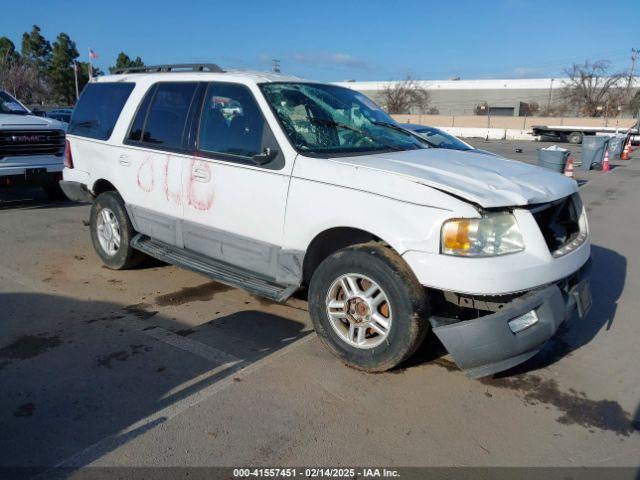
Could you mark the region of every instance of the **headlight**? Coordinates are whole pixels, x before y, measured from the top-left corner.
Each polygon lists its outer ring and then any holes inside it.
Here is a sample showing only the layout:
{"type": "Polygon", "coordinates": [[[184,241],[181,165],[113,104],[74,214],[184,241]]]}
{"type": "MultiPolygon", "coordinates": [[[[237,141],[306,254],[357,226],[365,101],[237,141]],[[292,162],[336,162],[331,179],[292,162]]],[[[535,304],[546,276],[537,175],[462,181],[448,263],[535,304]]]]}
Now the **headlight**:
{"type": "Polygon", "coordinates": [[[452,219],[445,222],[442,227],[441,236],[441,249],[443,254],[472,257],[495,256],[518,252],[524,250],[523,239],[514,216],[508,212],[487,213],[482,218],[466,219],[452,219]]]}

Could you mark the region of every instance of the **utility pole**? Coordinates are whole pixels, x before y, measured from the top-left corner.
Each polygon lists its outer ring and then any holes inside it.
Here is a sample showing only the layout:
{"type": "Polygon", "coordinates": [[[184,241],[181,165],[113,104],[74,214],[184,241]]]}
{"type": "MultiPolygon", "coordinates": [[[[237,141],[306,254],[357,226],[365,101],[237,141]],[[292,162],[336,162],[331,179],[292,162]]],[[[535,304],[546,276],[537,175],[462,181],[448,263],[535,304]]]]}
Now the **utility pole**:
{"type": "Polygon", "coordinates": [[[554,80],[552,77],[551,79],[549,91],[547,106],[547,115],[550,110],[550,106],[552,97],[552,92],[554,80]]]}
{"type": "Polygon", "coordinates": [[[78,77],[78,66],[76,61],[74,59],[73,63],[74,75],[75,83],[76,103],[79,97],[78,77]]]}
{"type": "Polygon", "coordinates": [[[278,59],[273,59],[272,62],[272,71],[275,73],[279,73],[281,72],[280,67],[280,60],[278,59]]]}
{"type": "Polygon", "coordinates": [[[629,88],[631,85],[634,76],[635,70],[635,64],[640,53],[640,49],[631,48],[631,53],[632,51],[631,58],[631,62],[628,79],[628,83],[627,87],[629,88]]]}

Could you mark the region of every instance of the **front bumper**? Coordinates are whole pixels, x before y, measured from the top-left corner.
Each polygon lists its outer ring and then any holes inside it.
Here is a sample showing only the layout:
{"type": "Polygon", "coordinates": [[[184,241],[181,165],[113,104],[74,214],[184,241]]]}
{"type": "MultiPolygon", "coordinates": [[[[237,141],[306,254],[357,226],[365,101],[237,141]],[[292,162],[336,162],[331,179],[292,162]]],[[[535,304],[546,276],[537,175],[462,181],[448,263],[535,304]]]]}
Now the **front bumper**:
{"type": "Polygon", "coordinates": [[[495,313],[471,320],[462,321],[434,316],[430,320],[434,332],[452,356],[457,365],[471,378],[479,378],[505,370],[517,365],[534,356],[556,332],[561,324],[570,316],[576,307],[575,297],[573,291],[577,284],[588,277],[589,263],[570,277],[561,281],[527,293],[515,299],[495,313]],[[518,333],[513,333],[508,325],[509,321],[526,313],[535,310],[538,317],[538,323],[518,333]]]}

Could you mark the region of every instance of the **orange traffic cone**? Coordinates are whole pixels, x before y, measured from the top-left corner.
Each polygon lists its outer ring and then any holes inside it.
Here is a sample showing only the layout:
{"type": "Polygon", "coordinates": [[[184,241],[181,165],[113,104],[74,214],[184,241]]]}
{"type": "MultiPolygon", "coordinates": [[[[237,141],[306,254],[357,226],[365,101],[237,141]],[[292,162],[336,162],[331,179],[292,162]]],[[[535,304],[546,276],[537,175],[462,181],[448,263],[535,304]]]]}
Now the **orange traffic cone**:
{"type": "Polygon", "coordinates": [[[630,141],[626,141],[628,142],[625,142],[625,145],[622,152],[621,151],[620,158],[622,160],[629,160],[629,145],[630,141]]]}
{"type": "Polygon", "coordinates": [[[606,148],[603,162],[602,167],[602,171],[604,172],[608,172],[610,171],[609,156],[609,150],[610,149],[606,148]]]}
{"type": "Polygon", "coordinates": [[[570,155],[565,166],[564,175],[568,177],[573,179],[574,177],[574,168],[573,159],[570,155]]]}

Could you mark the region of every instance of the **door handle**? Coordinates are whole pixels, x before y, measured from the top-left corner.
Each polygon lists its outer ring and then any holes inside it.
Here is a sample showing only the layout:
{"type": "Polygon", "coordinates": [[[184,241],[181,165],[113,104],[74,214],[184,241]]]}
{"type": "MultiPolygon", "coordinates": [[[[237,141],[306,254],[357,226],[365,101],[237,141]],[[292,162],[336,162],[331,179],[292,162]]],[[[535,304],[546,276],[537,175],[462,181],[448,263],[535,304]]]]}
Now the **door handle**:
{"type": "Polygon", "coordinates": [[[119,157],[119,164],[123,166],[130,166],[131,164],[131,160],[128,154],[121,154],[119,157]]]}
{"type": "Polygon", "coordinates": [[[210,174],[208,170],[199,168],[194,168],[192,171],[192,176],[195,180],[203,182],[208,182],[210,179],[210,174]]]}

